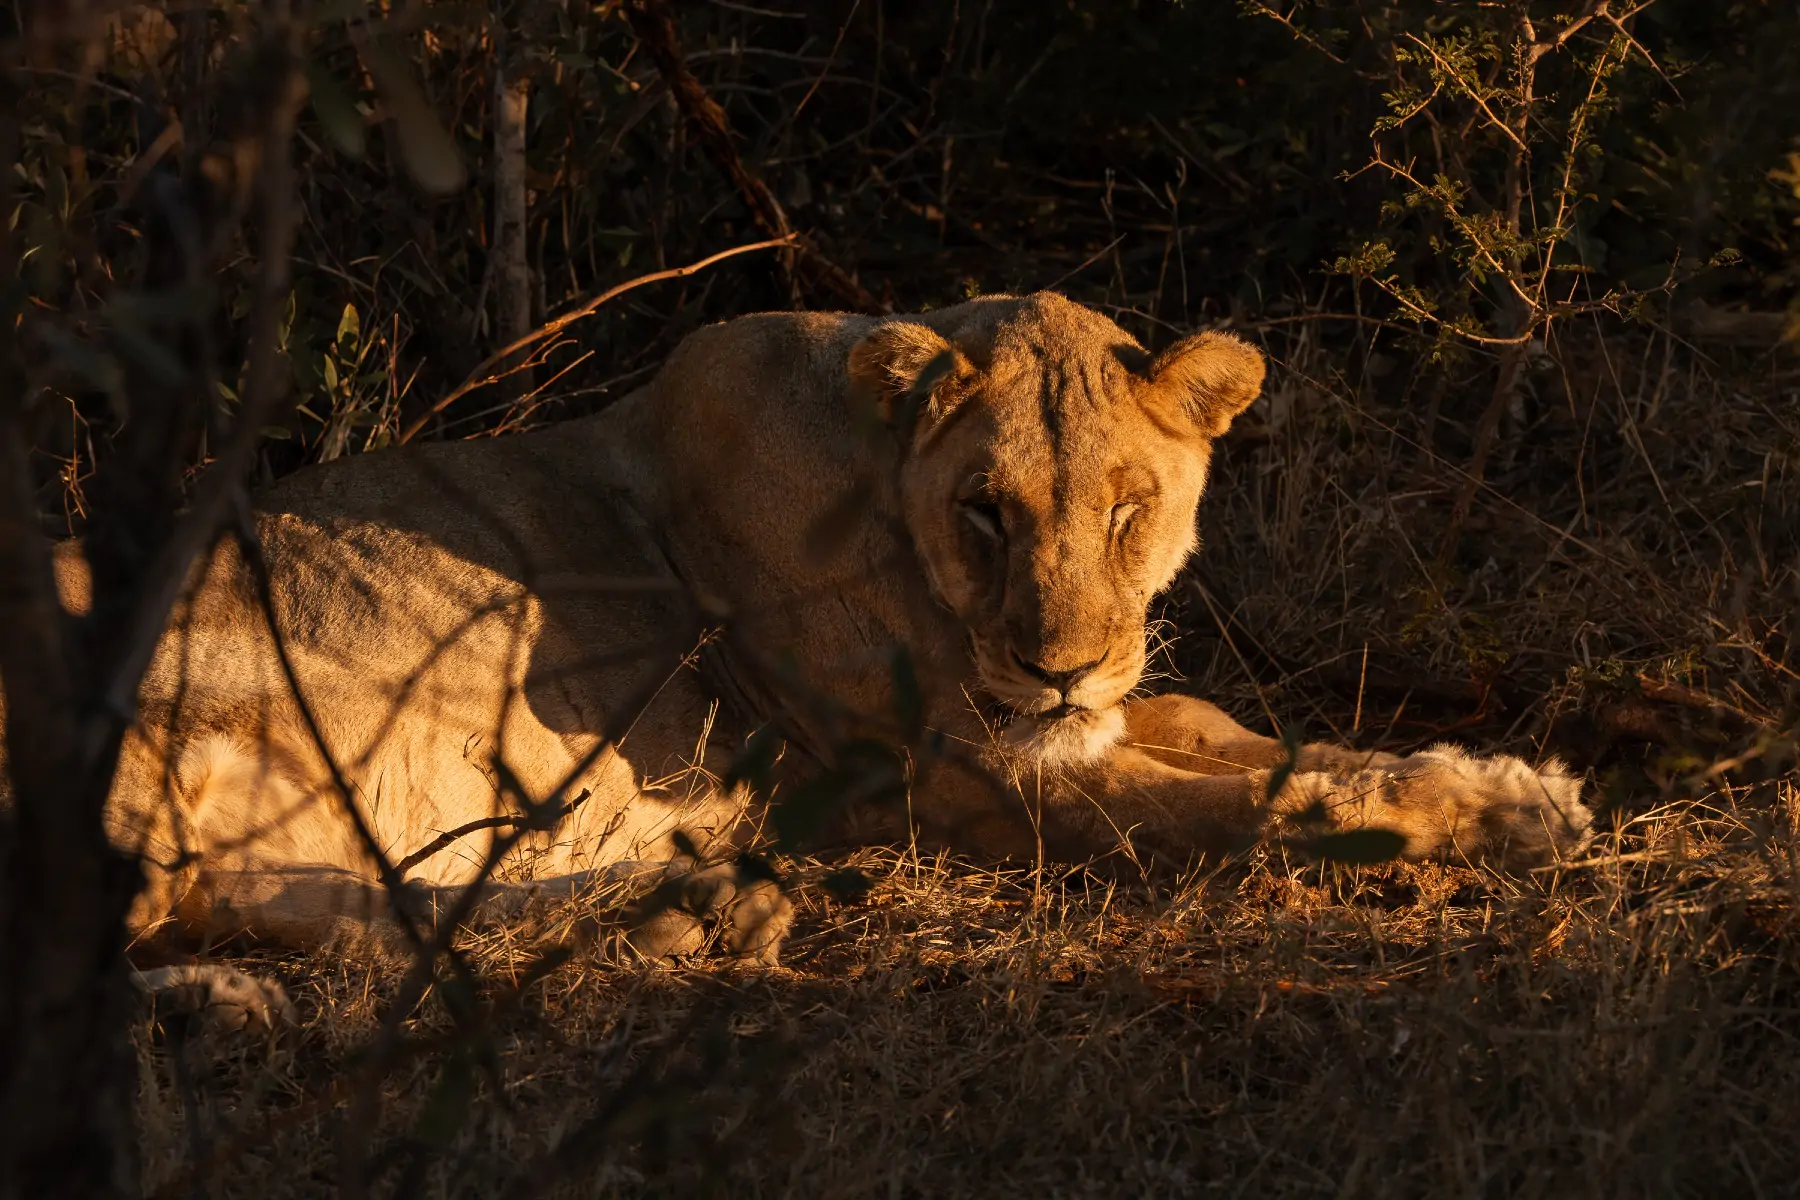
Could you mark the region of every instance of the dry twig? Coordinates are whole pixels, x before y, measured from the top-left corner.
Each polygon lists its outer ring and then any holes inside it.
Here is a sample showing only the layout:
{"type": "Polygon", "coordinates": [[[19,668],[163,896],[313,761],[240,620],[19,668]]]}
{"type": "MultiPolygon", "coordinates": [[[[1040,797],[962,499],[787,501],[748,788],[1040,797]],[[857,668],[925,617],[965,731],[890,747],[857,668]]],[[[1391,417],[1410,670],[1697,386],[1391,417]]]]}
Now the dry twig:
{"type": "Polygon", "coordinates": [[[794,246],[804,270],[803,281],[820,289],[838,303],[859,312],[880,313],[888,310],[849,273],[821,253],[809,238],[792,230],[786,216],[768,185],[749,172],[735,149],[728,116],[689,69],[681,53],[673,19],[664,0],[624,0],[624,12],[638,38],[656,64],[696,139],[745,202],[758,228],[771,237],[794,238],[794,246]]]}
{"type": "Polygon", "coordinates": [[[681,267],[649,273],[616,285],[489,356],[457,387],[448,392],[404,429],[396,441],[404,444],[417,435],[433,417],[464,396],[508,374],[510,370],[494,373],[513,356],[552,337],[619,296],[648,284],[689,276],[723,260],[747,253],[792,244],[791,235],[730,248],[681,267]]]}

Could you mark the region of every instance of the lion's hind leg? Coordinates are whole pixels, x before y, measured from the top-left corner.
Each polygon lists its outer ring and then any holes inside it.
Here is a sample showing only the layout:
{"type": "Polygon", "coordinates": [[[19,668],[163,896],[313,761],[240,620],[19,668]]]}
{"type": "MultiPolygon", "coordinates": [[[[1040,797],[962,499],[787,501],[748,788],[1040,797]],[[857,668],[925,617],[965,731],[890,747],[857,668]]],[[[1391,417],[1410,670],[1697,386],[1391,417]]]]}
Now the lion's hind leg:
{"type": "MultiPolygon", "coordinates": [[[[298,949],[314,949],[391,924],[389,896],[367,871],[332,797],[305,779],[304,762],[272,740],[205,732],[167,750],[141,735],[128,740],[108,813],[114,841],[139,853],[148,878],[129,919],[135,945],[151,954],[204,950],[241,937],[298,949]]],[[[201,962],[135,971],[134,981],[163,1014],[187,1013],[208,1029],[273,1028],[292,1022],[294,1008],[279,984],[221,964],[201,962]]]]}
{"type": "Polygon", "coordinates": [[[776,878],[739,852],[760,837],[747,789],[721,789],[711,777],[689,780],[685,794],[674,786],[640,786],[629,764],[615,758],[621,772],[614,782],[625,798],[608,803],[590,803],[525,859],[533,881],[522,884],[492,883],[493,899],[483,904],[486,915],[499,915],[534,897],[569,897],[574,891],[608,909],[602,920],[619,935],[630,956],[657,963],[712,955],[774,967],[795,911],[776,878]]]}
{"type": "Polygon", "coordinates": [[[696,867],[690,858],[680,857],[665,861],[624,860],[602,868],[521,883],[490,882],[471,916],[476,923],[503,923],[517,919],[535,904],[597,903],[601,925],[614,932],[631,957],[657,965],[703,956],[710,950],[732,959],[767,966],[777,966],[782,945],[795,911],[777,880],[741,861],[696,867]]]}
{"type": "Polygon", "coordinates": [[[209,1032],[244,1030],[276,1031],[297,1024],[296,1010],[282,985],[219,964],[188,964],[133,972],[132,981],[139,991],[152,1000],[161,1019],[175,1013],[198,1018],[209,1032]]]}
{"type": "MultiPolygon", "coordinates": [[[[215,819],[222,813],[253,808],[258,800],[294,791],[283,779],[269,779],[266,755],[261,758],[234,738],[204,734],[172,753],[165,734],[138,726],[127,732],[106,813],[110,838],[140,862],[146,878],[126,920],[136,953],[184,952],[248,931],[219,895],[215,819]]],[[[203,1031],[274,1030],[294,1023],[294,1008],[281,984],[215,963],[191,963],[132,971],[133,985],[152,1003],[160,1020],[180,1016],[197,1021],[203,1031]]],[[[241,860],[249,847],[237,840],[234,855],[241,860]]]]}
{"type": "Polygon", "coordinates": [[[767,966],[777,966],[783,941],[793,921],[794,908],[776,880],[742,863],[727,863],[675,874],[625,909],[625,943],[641,958],[657,963],[701,953],[711,944],[728,957],[767,966]]]}

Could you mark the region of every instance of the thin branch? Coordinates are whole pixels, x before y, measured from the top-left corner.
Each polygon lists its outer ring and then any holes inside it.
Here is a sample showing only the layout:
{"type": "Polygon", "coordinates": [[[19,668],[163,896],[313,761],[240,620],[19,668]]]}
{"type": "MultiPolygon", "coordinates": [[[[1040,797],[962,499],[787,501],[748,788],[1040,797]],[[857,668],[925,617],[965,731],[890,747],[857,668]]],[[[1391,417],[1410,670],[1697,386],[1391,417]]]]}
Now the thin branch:
{"type": "Polygon", "coordinates": [[[1609,12],[1602,15],[1626,41],[1630,47],[1638,52],[1675,95],[1677,100],[1685,102],[1685,98],[1677,86],[1652,55],[1635,38],[1626,27],[1625,23],[1652,4],[1655,0],[1646,0],[1623,15],[1614,15],[1609,12]]]}
{"type": "Polygon", "coordinates": [[[277,617],[270,571],[247,506],[240,500],[239,521],[236,533],[239,549],[251,575],[259,606],[268,630],[286,686],[317,753],[325,764],[335,793],[361,847],[376,865],[377,877],[389,896],[390,908],[416,953],[423,954],[427,945],[416,915],[410,911],[402,874],[389,859],[358,805],[348,778],[329,747],[315,713],[304,692],[277,617]]]}
{"type": "Polygon", "coordinates": [[[298,221],[291,147],[298,112],[307,95],[301,72],[292,63],[274,104],[265,137],[260,186],[262,199],[260,256],[262,267],[251,314],[251,352],[238,415],[226,444],[201,479],[186,517],[177,525],[147,574],[128,622],[119,655],[99,693],[102,703],[78,735],[83,773],[100,769],[97,759],[108,743],[109,722],[131,720],[135,714],[137,690],[173,607],[194,564],[213,543],[228,518],[267,426],[284,397],[287,366],[278,335],[289,298],[291,273],[290,253],[298,221]]]}
{"type": "MultiPolygon", "coordinates": [[[[504,41],[497,36],[494,108],[494,265],[497,327],[500,337],[511,343],[527,336],[531,329],[530,271],[527,256],[526,124],[530,93],[530,79],[521,71],[509,71],[504,41]]],[[[532,390],[528,373],[516,386],[523,392],[532,390]]]]}
{"type": "MultiPolygon", "coordinates": [[[[1534,27],[1528,17],[1522,19],[1522,30],[1531,42],[1526,53],[1527,65],[1533,66],[1545,55],[1561,47],[1583,28],[1595,19],[1609,17],[1610,0],[1591,0],[1584,12],[1565,26],[1553,37],[1538,39],[1534,27]]],[[[1647,4],[1633,9],[1631,15],[1643,9],[1647,4]]]]}
{"type": "Polygon", "coordinates": [[[769,186],[747,170],[733,145],[733,134],[727,114],[689,69],[681,51],[674,23],[665,0],[626,0],[622,8],[636,36],[654,61],[696,139],[743,199],[756,225],[771,237],[793,237],[796,253],[814,282],[837,301],[857,311],[881,313],[888,310],[850,274],[819,251],[805,235],[794,232],[769,186]]]}
{"type": "MultiPolygon", "coordinates": [[[[1427,52],[1445,75],[1457,79],[1463,93],[1472,99],[1493,125],[1506,134],[1521,151],[1527,149],[1524,140],[1508,123],[1495,114],[1477,89],[1459,77],[1455,68],[1443,58],[1432,43],[1408,32],[1406,37],[1427,52]]],[[[1432,98],[1428,96],[1421,106],[1432,98]]]]}
{"type": "Polygon", "coordinates": [[[457,400],[500,377],[490,373],[511,356],[548,337],[554,336],[576,321],[589,315],[605,304],[623,294],[649,284],[688,276],[726,259],[751,252],[793,244],[793,235],[783,236],[730,248],[684,266],[650,273],[618,284],[572,310],[554,319],[491,355],[476,367],[464,382],[436,401],[400,434],[397,443],[406,443],[416,436],[432,418],[457,400]]]}
{"type": "Polygon", "coordinates": [[[849,13],[840,27],[835,41],[825,63],[805,94],[785,118],[785,123],[791,125],[817,92],[835,62],[850,24],[854,19],[861,0],[852,0],[852,5],[849,13]]]}
{"type": "Polygon", "coordinates": [[[584,788],[571,802],[551,813],[540,816],[511,814],[478,819],[438,835],[434,840],[396,863],[395,867],[402,875],[461,839],[475,833],[489,829],[516,829],[541,821],[557,822],[570,815],[590,798],[591,790],[584,788]]]}
{"type": "Polygon", "coordinates": [[[1325,321],[1348,321],[1374,328],[1412,334],[1419,333],[1418,327],[1355,313],[1318,312],[1285,316],[1262,318],[1244,323],[1244,328],[1261,329],[1270,329],[1288,325],[1325,321]]]}
{"type": "Polygon", "coordinates": [[[1270,18],[1286,28],[1294,37],[1323,55],[1338,65],[1347,65],[1346,60],[1335,54],[1314,36],[1301,29],[1292,22],[1292,13],[1285,15],[1277,12],[1266,3],[1256,3],[1250,6],[1250,13],[1270,18]]]}
{"type": "MultiPolygon", "coordinates": [[[[1501,262],[1487,245],[1479,230],[1459,211],[1451,205],[1440,203],[1439,208],[1445,219],[1451,222],[1476,254],[1512,291],[1529,312],[1536,309],[1537,303],[1519,284],[1514,272],[1501,262]]],[[[1417,192],[1429,195],[1433,190],[1423,183],[1407,168],[1384,158],[1378,151],[1372,163],[1404,181],[1417,192]]],[[[1509,227],[1515,238],[1519,235],[1516,218],[1508,216],[1509,227]]],[[[1508,344],[1525,338],[1490,340],[1484,344],[1508,344]]]]}
{"type": "MultiPolygon", "coordinates": [[[[1575,173],[1587,120],[1593,108],[1611,56],[1610,47],[1602,51],[1592,70],[1586,95],[1576,109],[1567,140],[1560,183],[1556,191],[1557,207],[1550,229],[1558,236],[1572,205],[1575,181],[1575,173]]],[[[1555,243],[1551,242],[1543,252],[1537,285],[1538,303],[1543,308],[1553,267],[1555,243]]]]}
{"type": "Polygon", "coordinates": [[[1479,418],[1470,465],[1465,474],[1463,485],[1455,499],[1435,564],[1442,570],[1447,569],[1460,545],[1463,528],[1476,496],[1484,481],[1485,471],[1499,427],[1500,420],[1512,396],[1519,369],[1525,357],[1525,346],[1516,344],[1503,350],[1494,388],[1487,406],[1479,418]]]}

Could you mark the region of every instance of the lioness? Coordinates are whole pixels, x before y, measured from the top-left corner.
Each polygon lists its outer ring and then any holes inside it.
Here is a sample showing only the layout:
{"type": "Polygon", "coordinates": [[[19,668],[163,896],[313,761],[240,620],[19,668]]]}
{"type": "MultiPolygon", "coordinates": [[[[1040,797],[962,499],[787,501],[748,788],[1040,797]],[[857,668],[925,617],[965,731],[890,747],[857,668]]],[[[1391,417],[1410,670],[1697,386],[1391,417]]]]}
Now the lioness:
{"type": "MultiPolygon", "coordinates": [[[[653,382],[598,415],[518,436],[373,453],[300,472],[259,497],[254,525],[267,567],[277,645],[244,556],[227,542],[197,573],[141,690],[141,719],[123,753],[108,817],[119,845],[142,851],[151,881],[132,920],[314,943],[340,923],[389,919],[370,846],[399,862],[473,822],[542,804],[561,819],[517,841],[500,865],[502,896],[571,888],[632,863],[669,874],[678,901],[638,931],[652,954],[693,947],[703,912],[731,951],[773,959],[790,911],[777,890],[716,862],[755,834],[755,789],[720,783],[751,733],[772,723],[784,741],[783,787],[827,768],[851,733],[911,742],[914,774],[904,799],[849,812],[862,836],[912,835],[971,854],[1084,860],[1113,853],[1171,863],[1247,845],[1284,817],[1311,811],[1339,829],[1392,829],[1409,857],[1447,855],[1530,865],[1585,845],[1591,818],[1565,768],[1440,748],[1403,758],[1314,744],[1289,752],[1199,698],[1142,695],[1147,608],[1189,559],[1214,442],[1260,392],[1261,355],[1230,335],[1201,332],[1153,357],[1106,317],[1054,294],[991,297],[906,318],[790,313],[741,317],[688,336],[653,382]]],[[[425,855],[409,873],[417,895],[445,904],[514,829],[493,823],[425,855]]],[[[151,978],[277,1003],[225,970],[172,969],[151,978]]],[[[67,604],[85,604],[83,563],[67,546],[57,561],[67,604]]]]}

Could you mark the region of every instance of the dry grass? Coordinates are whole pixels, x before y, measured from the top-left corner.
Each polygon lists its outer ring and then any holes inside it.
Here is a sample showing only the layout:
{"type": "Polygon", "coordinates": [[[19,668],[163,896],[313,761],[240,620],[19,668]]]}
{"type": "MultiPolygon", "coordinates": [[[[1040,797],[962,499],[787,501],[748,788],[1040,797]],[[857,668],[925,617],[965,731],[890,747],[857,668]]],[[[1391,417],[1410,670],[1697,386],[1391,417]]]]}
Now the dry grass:
{"type": "MultiPolygon", "coordinates": [[[[854,863],[875,885],[854,903],[811,886],[781,971],[640,971],[590,945],[487,1022],[485,1042],[458,1041],[440,998],[407,1026],[430,1047],[381,1080],[372,1192],[436,1196],[701,1194],[898,1195],[1784,1195],[1800,1175],[1799,793],[1792,768],[1795,689],[1786,657],[1796,570],[1796,377],[1779,359],[1724,365],[1647,338],[1624,366],[1621,339],[1557,347],[1564,371],[1534,375],[1462,548],[1444,569],[1431,565],[1456,475],[1457,439],[1407,381],[1334,380],[1306,340],[1276,343],[1275,414],[1224,453],[1203,518],[1210,545],[1171,610],[1185,685],[1320,734],[1404,746],[1445,734],[1530,755],[1558,749],[1595,774],[1609,829],[1585,862],[1519,880],[1437,865],[1346,871],[1257,854],[1152,891],[1061,867],[998,869],[881,848],[800,864],[802,876],[854,863]]],[[[175,1045],[144,1030],[147,1175],[178,1195],[188,1162],[212,1154],[211,1195],[274,1197],[331,1192],[361,1049],[373,1041],[400,969],[351,954],[259,958],[296,996],[305,1024],[287,1051],[175,1045]]],[[[479,935],[470,953],[499,992],[584,915],[570,908],[479,935]]]]}
{"type": "MultiPolygon", "coordinates": [[[[576,1161],[549,1194],[1052,1195],[1178,1194],[1204,1188],[1231,1194],[1786,1195],[1800,1163],[1790,1132],[1800,1124],[1793,905],[1800,797],[1784,785],[1776,811],[1723,794],[1638,819],[1580,868],[1519,882],[1439,866],[1346,871],[1257,858],[1154,893],[1120,890],[1082,875],[999,872],[883,851],[859,858],[876,887],[855,905],[809,891],[788,968],[764,975],[641,971],[584,951],[492,1028],[499,1095],[475,1080],[462,1092],[440,1054],[403,1066],[383,1089],[379,1193],[420,1172],[421,1195],[493,1196],[561,1148],[576,1161]]],[[[321,956],[260,962],[290,984],[305,1021],[293,1055],[272,1060],[257,1049],[209,1068],[207,1133],[263,1126],[216,1175],[213,1194],[276,1197],[330,1191],[342,1109],[308,1103],[349,1072],[395,976],[381,965],[321,956]]],[[[151,1051],[145,1108],[151,1177],[166,1180],[189,1152],[172,1048],[151,1051]]],[[[524,946],[495,937],[476,956],[499,979],[527,954],[524,946]]],[[[447,1032],[443,1011],[428,1006],[420,1027],[447,1032]]]]}
{"type": "MultiPolygon", "coordinates": [[[[514,1185],[573,1195],[711,1192],[838,1194],[1789,1194],[1800,1177],[1800,1023],[1795,1013],[1797,667],[1793,613],[1800,604],[1800,380],[1790,356],[1722,358],[1640,325],[1560,326],[1521,379],[1458,546],[1443,544],[1496,372],[1481,355],[1423,368],[1420,342],[1342,315],[1373,299],[1314,270],[1375,230],[1383,192],[1358,170],[1410,9],[1374,4],[1340,71],[1270,21],[1230,21],[1204,5],[989,4],[821,6],[755,2],[686,6],[689,63],[730,113],[745,156],[808,234],[907,310],[974,291],[1052,286],[1106,310],[1150,345],[1220,320],[1262,337],[1276,363],[1268,398],[1221,452],[1201,521],[1207,548],[1164,612],[1174,642],[1157,667],[1258,725],[1400,750],[1445,737],[1532,756],[1559,752],[1591,775],[1608,837],[1581,868],[1511,881],[1451,868],[1324,869],[1256,856],[1152,893],[1081,873],[924,861],[892,849],[861,853],[875,890],[857,905],[809,889],[785,970],[643,973],[588,946],[463,1041],[440,994],[404,1026],[424,1048],[379,1078],[376,1117],[352,1103],[404,964],[339,952],[245,960],[289,985],[305,1025],[281,1052],[141,1031],[145,1176],[166,1194],[274,1197],[335,1191],[345,1128],[368,1126],[376,1195],[497,1195],[514,1185]],[[1333,319],[1290,296],[1329,296],[1333,319]]],[[[404,180],[390,127],[371,121],[369,155],[353,161],[306,115],[293,319],[283,334],[305,410],[262,450],[264,476],[389,440],[492,351],[486,186],[430,201],[404,180]]],[[[1647,66],[1597,149],[1624,201],[1593,201],[1615,275],[1743,248],[1749,266],[1695,279],[1695,298],[1782,305],[1793,292],[1788,200],[1766,200],[1793,88],[1781,5],[1744,5],[1638,28],[1680,80],[1685,116],[1647,66]]],[[[530,146],[538,315],[548,316],[631,277],[743,242],[746,230],[611,6],[514,6],[520,43],[542,50],[530,146]]],[[[20,166],[36,305],[84,321],[137,278],[121,229],[155,130],[135,92],[170,97],[196,131],[226,95],[182,84],[176,69],[237,37],[229,22],[145,20],[145,46],[113,45],[104,89],[34,76],[20,166]]],[[[447,410],[433,436],[473,436],[591,411],[630,389],[698,322],[794,301],[775,271],[748,261],[617,305],[555,350],[558,389],[518,401],[496,388],[447,410]]],[[[484,21],[393,31],[478,179],[488,179],[493,50],[484,21]]],[[[80,531],[90,474],[118,419],[85,384],[46,422],[35,466],[47,531],[80,531]]],[[[584,915],[573,909],[479,935],[470,951],[498,995],[584,915]]],[[[360,98],[378,100],[347,30],[325,23],[310,61],[360,98]]],[[[1410,266],[1427,286],[1468,286],[1456,256],[1418,246],[1410,266]]],[[[245,256],[219,283],[225,313],[246,306],[262,256],[245,256]]],[[[233,382],[245,329],[235,319],[218,355],[233,382]]]]}

